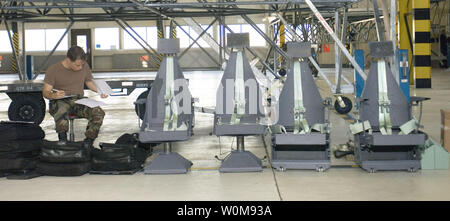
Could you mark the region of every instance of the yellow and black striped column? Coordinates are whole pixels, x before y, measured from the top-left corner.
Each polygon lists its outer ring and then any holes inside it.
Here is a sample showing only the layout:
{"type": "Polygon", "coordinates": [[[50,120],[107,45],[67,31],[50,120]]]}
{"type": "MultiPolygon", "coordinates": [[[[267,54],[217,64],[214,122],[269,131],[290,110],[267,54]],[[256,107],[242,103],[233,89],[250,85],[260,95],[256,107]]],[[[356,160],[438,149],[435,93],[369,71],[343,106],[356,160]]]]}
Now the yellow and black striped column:
{"type": "Polygon", "coordinates": [[[18,72],[18,63],[16,59],[16,57],[19,58],[20,53],[19,52],[19,36],[17,24],[18,23],[14,22],[12,24],[12,32],[13,30],[12,40],[15,53],[16,53],[16,56],[13,56],[12,57],[12,63],[11,67],[13,72],[18,72]]]}
{"type": "MultiPolygon", "coordinates": [[[[158,19],[157,22],[157,39],[164,39],[164,28],[163,23],[161,19],[158,19]]],[[[160,54],[158,53],[157,57],[160,63],[162,60],[162,54],[160,54]]],[[[159,62],[157,65],[158,69],[160,65],[160,64],[159,62]]]]}
{"type": "Polygon", "coordinates": [[[413,50],[414,62],[413,66],[416,86],[416,88],[431,88],[431,45],[430,32],[431,28],[430,17],[430,0],[412,0],[413,18],[413,50]]]}
{"type": "Polygon", "coordinates": [[[177,33],[176,26],[171,20],[171,34],[170,38],[177,38],[177,33]]]}
{"type": "MultiPolygon", "coordinates": [[[[284,23],[280,22],[280,27],[279,34],[280,38],[279,47],[283,50],[287,51],[286,46],[285,29],[284,23]]],[[[282,62],[283,58],[284,57],[280,56],[280,63],[282,62]]]]}
{"type": "Polygon", "coordinates": [[[398,0],[398,34],[399,48],[403,50],[408,50],[408,66],[410,70],[409,73],[410,85],[415,85],[414,78],[414,72],[412,68],[413,66],[412,61],[413,63],[412,52],[413,46],[411,32],[412,34],[412,14],[410,13],[412,10],[412,2],[410,1],[398,0]]]}

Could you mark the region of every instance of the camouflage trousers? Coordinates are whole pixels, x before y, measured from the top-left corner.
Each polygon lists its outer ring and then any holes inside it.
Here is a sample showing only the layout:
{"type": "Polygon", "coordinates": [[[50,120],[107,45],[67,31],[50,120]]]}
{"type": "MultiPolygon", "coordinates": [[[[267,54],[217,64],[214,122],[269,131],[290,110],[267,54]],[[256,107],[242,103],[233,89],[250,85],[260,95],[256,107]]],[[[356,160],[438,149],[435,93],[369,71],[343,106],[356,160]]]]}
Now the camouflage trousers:
{"type": "Polygon", "coordinates": [[[74,97],[55,100],[50,100],[49,107],[49,112],[53,117],[55,121],[55,127],[57,133],[66,133],[69,129],[69,115],[74,115],[80,118],[84,118],[88,120],[88,123],[85,134],[86,138],[96,139],[100,130],[103,120],[105,113],[100,107],[91,108],[87,106],[75,103],[75,101],[81,98],[81,96],[77,96],[79,97],[74,97]]]}

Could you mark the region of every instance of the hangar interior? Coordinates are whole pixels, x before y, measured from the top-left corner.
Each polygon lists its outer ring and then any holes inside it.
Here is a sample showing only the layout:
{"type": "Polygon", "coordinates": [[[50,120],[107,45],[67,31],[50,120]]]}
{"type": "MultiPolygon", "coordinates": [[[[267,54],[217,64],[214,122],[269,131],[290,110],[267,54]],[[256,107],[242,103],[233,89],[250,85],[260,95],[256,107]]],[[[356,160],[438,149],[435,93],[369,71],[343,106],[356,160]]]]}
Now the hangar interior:
{"type": "MultiPolygon", "coordinates": [[[[104,102],[105,118],[93,146],[98,149],[101,143],[113,143],[124,133],[138,133],[140,142],[152,144],[151,152],[142,169],[133,174],[86,174],[76,177],[41,176],[26,180],[0,178],[0,200],[237,200],[288,201],[309,200],[450,200],[449,143],[450,135],[443,110],[450,110],[450,85],[447,44],[450,40],[450,0],[275,0],[271,1],[229,0],[208,1],[182,0],[160,1],[128,0],[13,0],[0,2],[0,121],[32,121],[43,129],[46,140],[56,141],[55,121],[49,112],[49,99],[42,99],[42,83],[48,67],[66,58],[67,50],[74,44],[84,49],[94,78],[106,81],[114,92],[104,102]],[[164,103],[171,83],[179,79],[187,81],[192,114],[175,116],[181,126],[170,129],[165,128],[168,116],[156,119],[164,123],[164,128],[154,127],[150,112],[165,112],[173,107],[164,103]],[[254,80],[263,99],[251,97],[241,82],[254,80]],[[255,99],[264,104],[264,116],[256,116],[247,112],[255,99]],[[226,80],[236,80],[232,95],[220,92],[226,80]],[[222,106],[235,112],[222,115],[219,110],[222,106]],[[279,120],[262,122],[275,114],[279,120]],[[165,91],[150,90],[164,86],[165,91]]],[[[75,118],[73,132],[75,141],[83,141],[88,120],[75,118]]],[[[85,89],[85,97],[100,100],[97,93],[85,89]]]]}

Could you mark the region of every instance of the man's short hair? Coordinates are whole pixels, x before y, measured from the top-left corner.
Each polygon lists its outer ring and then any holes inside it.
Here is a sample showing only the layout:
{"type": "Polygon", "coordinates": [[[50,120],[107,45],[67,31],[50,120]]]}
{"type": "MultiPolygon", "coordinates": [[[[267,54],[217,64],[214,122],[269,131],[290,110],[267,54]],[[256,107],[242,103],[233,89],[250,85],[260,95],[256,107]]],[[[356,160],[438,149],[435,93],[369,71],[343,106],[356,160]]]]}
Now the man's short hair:
{"type": "Polygon", "coordinates": [[[77,60],[78,59],[84,60],[85,61],[87,57],[86,54],[82,48],[78,46],[73,46],[68,50],[67,54],[67,58],[68,58],[73,62],[77,60]]]}

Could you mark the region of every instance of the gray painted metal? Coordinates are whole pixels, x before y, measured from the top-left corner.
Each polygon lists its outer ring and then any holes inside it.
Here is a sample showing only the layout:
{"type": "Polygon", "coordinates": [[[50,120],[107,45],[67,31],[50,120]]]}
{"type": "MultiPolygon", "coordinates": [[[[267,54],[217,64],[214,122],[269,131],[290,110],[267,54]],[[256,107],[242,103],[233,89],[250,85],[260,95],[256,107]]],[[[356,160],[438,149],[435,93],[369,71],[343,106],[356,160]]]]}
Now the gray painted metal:
{"type": "MultiPolygon", "coordinates": [[[[258,58],[259,62],[270,72],[277,78],[279,77],[278,72],[277,74],[276,70],[272,70],[272,68],[267,64],[265,60],[264,60],[260,57],[258,55],[250,46],[247,46],[246,49],[256,58],[258,58]]],[[[230,29],[227,25],[222,23],[221,25],[226,28],[229,32],[234,34],[233,30],[230,29]]],[[[226,57],[227,51],[225,47],[222,47],[223,50],[224,48],[225,54],[225,59],[226,57]]],[[[223,45],[225,45],[225,39],[221,39],[223,40],[223,45]]]]}
{"type": "Polygon", "coordinates": [[[391,171],[395,170],[396,171],[402,170],[414,172],[418,171],[421,167],[421,161],[419,160],[394,160],[396,161],[388,160],[375,160],[377,161],[366,160],[361,163],[361,167],[365,170],[369,172],[386,171],[391,171]]]}
{"type": "Polygon", "coordinates": [[[327,143],[327,135],[316,132],[309,134],[295,134],[291,133],[281,134],[275,134],[274,137],[274,144],[277,145],[326,145],[327,143]]]}
{"type": "Polygon", "coordinates": [[[375,172],[381,170],[397,170],[416,171],[420,168],[421,162],[420,164],[421,155],[420,151],[418,151],[416,147],[412,146],[410,150],[406,151],[386,152],[376,151],[376,147],[372,147],[371,149],[366,148],[362,148],[362,141],[360,136],[355,136],[355,160],[358,165],[365,170],[369,172],[375,172]]]}
{"type": "MultiPolygon", "coordinates": [[[[399,127],[411,119],[411,107],[403,93],[401,91],[389,67],[386,67],[386,76],[388,95],[390,102],[390,115],[393,131],[393,135],[382,135],[379,130],[378,79],[378,67],[377,63],[373,63],[362,94],[362,102],[360,108],[360,121],[369,121],[373,130],[372,134],[363,133],[355,135],[355,160],[360,167],[370,172],[375,172],[379,170],[398,170],[417,171],[420,167],[421,152],[418,147],[425,144],[426,134],[417,131],[407,135],[399,135],[399,127]]],[[[369,44],[371,51],[371,56],[381,59],[393,54],[391,42],[379,42],[377,43],[369,44]]]]}
{"type": "MultiPolygon", "coordinates": [[[[167,57],[164,57],[157,74],[154,82],[152,83],[146,103],[146,113],[145,113],[139,136],[140,141],[144,143],[151,143],[165,141],[180,141],[187,140],[191,135],[193,113],[181,113],[178,117],[175,127],[180,127],[183,123],[187,124],[187,131],[163,131],[163,128],[165,116],[165,93],[166,69],[167,57]]],[[[175,96],[185,93],[183,97],[189,99],[189,103],[181,99],[179,105],[181,110],[183,104],[187,103],[191,105],[188,109],[192,110],[192,96],[188,88],[188,83],[180,69],[176,56],[174,56],[173,60],[174,81],[183,81],[184,87],[179,89],[175,88],[175,96]]],[[[164,53],[176,53],[178,44],[173,44],[179,40],[171,39],[167,39],[165,40],[158,40],[162,45],[158,47],[159,52],[164,53]],[[166,46],[169,48],[162,48],[166,46]]]]}
{"type": "MultiPolygon", "coordinates": [[[[339,74],[339,70],[343,67],[339,65],[341,56],[340,55],[340,50],[337,42],[334,43],[335,49],[335,75],[336,89],[335,93],[340,93],[340,86],[339,88],[337,87],[339,84],[340,83],[338,78],[339,74]]],[[[335,14],[335,25],[334,27],[336,36],[339,36],[340,30],[341,32],[340,25],[341,25],[340,22],[339,11],[336,11],[335,14]]]]}
{"type": "MultiPolygon", "coordinates": [[[[342,69],[343,55],[341,51],[342,50],[337,50],[338,52],[338,68],[337,66],[338,72],[336,78],[336,91],[335,89],[336,94],[338,94],[342,93],[341,88],[342,69]]],[[[346,7],[344,11],[344,14],[342,24],[342,29],[340,33],[341,35],[341,41],[344,42],[345,42],[347,37],[348,19],[348,8],[346,7]]],[[[338,49],[338,47],[335,48],[338,49]]]]}
{"type": "MultiPolygon", "coordinates": [[[[192,96],[187,86],[187,81],[180,69],[176,56],[173,56],[173,81],[183,81],[183,88],[174,87],[175,98],[182,93],[183,95],[179,103],[177,104],[181,110],[186,103],[191,106],[189,108],[190,113],[181,112],[178,116],[177,122],[173,122],[172,126],[177,128],[184,124],[188,125],[186,130],[164,131],[165,112],[166,102],[165,98],[167,74],[166,66],[167,62],[167,56],[165,56],[161,64],[153,84],[149,92],[146,103],[146,110],[139,135],[140,141],[144,143],[151,143],[164,142],[165,152],[158,154],[145,168],[144,173],[149,174],[166,174],[187,173],[192,163],[177,153],[171,152],[171,143],[166,143],[169,142],[188,140],[192,133],[193,115],[192,96]],[[184,99],[189,99],[188,103],[184,99]]],[[[179,39],[158,39],[158,52],[164,54],[176,54],[179,50],[179,39]]]]}
{"type": "Polygon", "coordinates": [[[383,41],[385,40],[382,29],[380,17],[378,3],[377,1],[373,1],[374,15],[377,33],[378,41],[383,41]]]}
{"type": "MultiPolygon", "coordinates": [[[[294,91],[294,60],[291,60],[290,67],[287,72],[287,78],[285,82],[279,98],[279,110],[278,115],[279,119],[277,124],[285,127],[288,132],[281,134],[272,134],[270,141],[272,149],[272,167],[282,170],[287,169],[315,169],[319,171],[324,171],[330,167],[329,147],[328,134],[322,134],[317,132],[313,132],[309,134],[295,134],[291,133],[294,123],[294,91]],[[294,151],[293,150],[287,151],[277,149],[280,145],[299,149],[294,151]],[[316,150],[305,150],[312,148],[316,150]]],[[[301,85],[303,96],[302,100],[305,111],[305,117],[309,125],[320,124],[325,123],[325,107],[320,94],[312,76],[311,71],[307,62],[304,61],[300,63],[301,71],[301,85]]],[[[304,44],[292,43],[288,45],[288,54],[298,60],[297,56],[306,57],[310,57],[311,47],[309,43],[304,44]]]]}
{"type": "MultiPolygon", "coordinates": [[[[290,150],[286,150],[280,149],[278,145],[282,145],[277,142],[274,138],[273,134],[267,134],[265,139],[268,144],[272,147],[271,156],[271,163],[272,167],[278,170],[283,171],[287,169],[304,169],[311,170],[324,171],[330,168],[331,164],[330,159],[330,150],[327,142],[325,150],[310,150],[306,151],[301,149],[308,148],[310,144],[283,145],[284,147],[289,147],[290,150]]],[[[299,136],[304,139],[303,142],[307,142],[304,136],[299,136]]],[[[322,147],[325,145],[321,145],[322,147]]]]}
{"type": "Polygon", "coordinates": [[[190,130],[182,131],[160,131],[156,130],[154,131],[150,131],[142,132],[141,130],[139,138],[142,142],[155,143],[164,142],[168,142],[183,141],[188,140],[191,135],[191,131],[190,130]]]}
{"type": "Polygon", "coordinates": [[[391,41],[384,41],[382,42],[369,42],[369,48],[370,52],[369,55],[373,58],[383,58],[387,57],[394,56],[394,52],[393,48],[392,43],[391,41]]]}
{"type": "MultiPolygon", "coordinates": [[[[246,87],[244,91],[245,95],[245,110],[240,119],[239,123],[235,124],[230,124],[232,115],[228,110],[234,110],[234,93],[230,93],[230,89],[234,89],[235,85],[237,56],[237,52],[235,51],[230,53],[229,59],[225,70],[221,80],[221,85],[217,91],[216,108],[214,119],[214,134],[218,136],[238,136],[237,142],[239,149],[230,153],[223,161],[219,171],[222,172],[253,172],[262,171],[262,161],[250,152],[244,150],[244,136],[251,135],[260,135],[264,134],[265,126],[259,124],[259,119],[264,113],[261,105],[261,93],[259,84],[256,79],[243,50],[242,52],[243,74],[243,81],[254,83],[253,87],[246,87]],[[227,85],[227,83],[233,83],[233,85],[227,85]],[[232,108],[227,106],[232,104],[232,108]]],[[[228,34],[228,47],[237,48],[243,48],[248,46],[248,33],[244,34],[228,34]]]]}
{"type": "Polygon", "coordinates": [[[221,166],[219,169],[220,172],[258,172],[262,171],[262,163],[260,159],[256,157],[253,153],[244,150],[240,151],[236,150],[237,151],[232,151],[223,161],[221,166]]]}
{"type": "Polygon", "coordinates": [[[272,167],[278,170],[290,169],[294,169],[315,170],[320,170],[324,171],[330,168],[331,166],[330,161],[328,160],[281,160],[277,159],[272,161],[272,167]]]}
{"type": "MultiPolygon", "coordinates": [[[[265,126],[255,123],[248,123],[244,124],[236,124],[238,125],[222,124],[216,125],[214,129],[214,132],[216,136],[239,136],[260,135],[264,134],[265,130],[265,126]]],[[[216,119],[215,122],[217,122],[216,119]]],[[[229,122],[229,117],[228,120],[229,122]]],[[[243,120],[242,118],[241,121],[243,120]]]]}
{"type": "MultiPolygon", "coordinates": [[[[234,82],[236,66],[237,52],[232,52],[221,80],[221,84],[224,87],[219,87],[217,94],[214,133],[218,136],[225,135],[220,131],[226,131],[235,129],[239,130],[242,135],[250,135],[243,129],[238,129],[241,125],[244,128],[249,129],[254,127],[255,135],[263,134],[263,130],[264,126],[258,125],[260,116],[263,116],[263,109],[261,103],[261,99],[262,93],[259,84],[255,78],[254,74],[244,53],[242,57],[243,59],[244,82],[253,81],[256,87],[251,89],[256,91],[255,95],[259,99],[249,98],[250,94],[249,87],[245,91],[245,100],[247,101],[245,105],[245,113],[241,119],[239,124],[235,124],[239,127],[230,127],[231,114],[226,111],[231,109],[226,105],[233,105],[233,102],[228,102],[234,100],[234,93],[227,94],[227,80],[234,82]],[[251,108],[249,107],[256,105],[256,113],[251,113],[251,108]]],[[[236,135],[235,131],[232,135],[236,135]]],[[[233,110],[234,106],[230,108],[233,110]]]]}
{"type": "Polygon", "coordinates": [[[292,58],[304,58],[311,57],[311,43],[309,42],[288,42],[286,43],[287,47],[287,54],[292,58]]]}
{"type": "MultiPolygon", "coordinates": [[[[301,62],[301,75],[302,81],[303,103],[306,110],[305,117],[309,125],[320,124],[325,123],[325,106],[323,105],[323,101],[321,97],[318,89],[314,81],[311,71],[307,62],[301,62]]],[[[294,86],[293,65],[295,64],[291,61],[290,67],[287,72],[287,78],[284,85],[279,98],[279,119],[277,124],[285,126],[287,128],[294,127],[294,86]]]]}
{"type": "Polygon", "coordinates": [[[233,48],[240,49],[249,46],[249,33],[235,33],[231,34],[227,34],[227,47],[229,48],[233,48]]]}
{"type": "MultiPolygon", "coordinates": [[[[378,83],[378,67],[376,63],[372,63],[370,70],[370,73],[367,79],[361,96],[363,100],[368,99],[361,103],[360,110],[360,120],[363,121],[369,120],[371,126],[375,131],[378,130],[379,124],[378,83]]],[[[402,92],[395,80],[391,71],[389,67],[386,67],[386,76],[388,95],[390,102],[390,116],[393,128],[397,128],[399,127],[411,119],[410,108],[405,96],[402,92]]]]}
{"type": "Polygon", "coordinates": [[[424,144],[426,139],[426,135],[422,133],[417,134],[399,135],[382,135],[381,132],[376,132],[371,135],[371,142],[369,142],[369,144],[377,146],[389,146],[394,145],[403,146],[418,145],[422,145],[424,144]]]}
{"type": "Polygon", "coordinates": [[[144,173],[147,174],[178,174],[187,173],[193,164],[192,162],[186,159],[178,153],[172,152],[166,153],[168,152],[161,152],[147,165],[145,166],[144,173]]]}
{"type": "Polygon", "coordinates": [[[175,54],[179,52],[180,52],[180,41],[178,38],[174,38],[172,39],[158,39],[158,52],[162,54],[175,54]]]}

